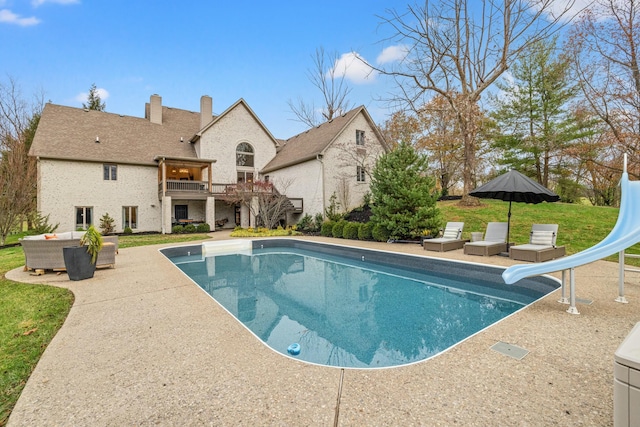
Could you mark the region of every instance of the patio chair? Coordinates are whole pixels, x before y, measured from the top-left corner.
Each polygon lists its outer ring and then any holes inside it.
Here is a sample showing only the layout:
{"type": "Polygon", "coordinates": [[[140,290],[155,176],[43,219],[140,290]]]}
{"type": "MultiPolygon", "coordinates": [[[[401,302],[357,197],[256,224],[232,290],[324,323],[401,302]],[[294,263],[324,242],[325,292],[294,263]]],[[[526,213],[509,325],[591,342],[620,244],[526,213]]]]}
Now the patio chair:
{"type": "Polygon", "coordinates": [[[441,228],[441,237],[430,239],[425,239],[423,242],[423,248],[426,250],[442,252],[460,249],[464,246],[464,243],[470,241],[461,239],[462,231],[464,226],[464,222],[448,222],[443,230],[441,228]]]}
{"type": "Polygon", "coordinates": [[[533,224],[531,229],[529,243],[527,244],[513,246],[509,248],[509,255],[511,259],[532,262],[542,262],[565,256],[565,246],[556,246],[556,241],[558,228],[558,224],[533,224]]]}
{"type": "Polygon", "coordinates": [[[484,239],[480,241],[470,242],[464,244],[464,255],[476,255],[487,256],[496,255],[507,251],[507,243],[508,223],[504,222],[489,222],[485,232],[484,239]]]}

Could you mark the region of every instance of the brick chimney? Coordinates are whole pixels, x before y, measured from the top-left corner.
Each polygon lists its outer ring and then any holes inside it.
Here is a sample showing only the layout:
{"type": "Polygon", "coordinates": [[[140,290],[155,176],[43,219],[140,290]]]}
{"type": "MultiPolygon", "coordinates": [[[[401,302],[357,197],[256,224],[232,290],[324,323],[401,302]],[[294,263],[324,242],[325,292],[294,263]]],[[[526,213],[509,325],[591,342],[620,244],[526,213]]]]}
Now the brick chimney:
{"type": "Polygon", "coordinates": [[[149,115],[151,123],[162,124],[162,99],[158,94],[153,94],[150,98],[150,113],[149,115]]]}
{"type": "Polygon", "coordinates": [[[201,115],[200,120],[200,129],[204,128],[208,124],[212,121],[213,117],[213,111],[212,98],[206,94],[201,97],[200,104],[201,115]]]}

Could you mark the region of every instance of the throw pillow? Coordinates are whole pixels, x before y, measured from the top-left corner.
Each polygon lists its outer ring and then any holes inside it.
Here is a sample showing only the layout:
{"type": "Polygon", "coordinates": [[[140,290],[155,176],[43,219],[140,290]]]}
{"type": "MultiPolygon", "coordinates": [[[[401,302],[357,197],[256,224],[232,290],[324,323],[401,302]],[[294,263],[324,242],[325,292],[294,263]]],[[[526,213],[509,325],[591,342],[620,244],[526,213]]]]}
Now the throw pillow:
{"type": "Polygon", "coordinates": [[[541,231],[537,230],[531,232],[531,236],[530,241],[531,244],[540,245],[553,246],[553,239],[556,232],[550,231],[541,231]]]}
{"type": "Polygon", "coordinates": [[[442,237],[446,239],[457,239],[458,237],[458,231],[460,231],[456,228],[445,228],[444,232],[442,237]]]}

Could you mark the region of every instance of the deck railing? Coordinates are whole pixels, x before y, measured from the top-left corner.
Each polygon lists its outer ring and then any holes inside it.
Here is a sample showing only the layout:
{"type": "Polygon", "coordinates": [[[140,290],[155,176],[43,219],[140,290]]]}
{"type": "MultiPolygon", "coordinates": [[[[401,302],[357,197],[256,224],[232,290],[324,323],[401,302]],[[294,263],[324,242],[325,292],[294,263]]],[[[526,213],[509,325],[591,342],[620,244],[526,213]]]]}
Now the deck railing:
{"type": "MultiPolygon", "coordinates": [[[[232,183],[227,184],[217,183],[212,183],[210,190],[208,182],[204,181],[172,180],[166,180],[166,189],[168,196],[172,193],[193,194],[211,194],[221,198],[233,194],[236,190],[238,186],[241,186],[241,190],[245,192],[252,192],[256,193],[277,191],[274,186],[266,187],[262,185],[253,185],[249,183],[238,184],[232,183]]],[[[293,212],[302,212],[303,208],[303,200],[300,198],[293,198],[288,200],[290,200],[293,212]]],[[[159,198],[162,198],[162,191],[163,185],[161,181],[158,186],[159,198]]]]}

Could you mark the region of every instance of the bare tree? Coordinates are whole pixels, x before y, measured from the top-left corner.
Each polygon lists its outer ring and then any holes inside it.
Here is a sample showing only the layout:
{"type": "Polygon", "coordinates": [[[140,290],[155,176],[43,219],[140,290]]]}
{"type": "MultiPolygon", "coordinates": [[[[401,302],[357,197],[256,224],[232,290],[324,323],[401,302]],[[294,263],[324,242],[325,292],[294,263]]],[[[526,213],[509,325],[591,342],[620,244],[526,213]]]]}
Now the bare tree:
{"type": "Polygon", "coordinates": [[[280,185],[280,192],[272,182],[264,181],[255,181],[253,182],[239,183],[235,185],[227,187],[227,191],[225,197],[227,203],[235,205],[240,204],[248,208],[252,216],[256,218],[257,225],[270,229],[276,228],[281,220],[286,217],[286,213],[293,208],[291,202],[284,193],[288,187],[290,183],[284,183],[280,185]]]}
{"type": "MultiPolygon", "coordinates": [[[[574,70],[585,100],[590,109],[608,126],[621,150],[637,157],[637,153],[640,149],[640,59],[640,0],[596,0],[591,7],[583,13],[573,29],[566,50],[573,55],[574,70]]],[[[640,165],[636,158],[636,168],[640,165]]]]}
{"type": "Polygon", "coordinates": [[[344,72],[336,67],[339,60],[338,53],[329,54],[321,47],[316,49],[314,60],[314,68],[307,71],[307,75],[310,81],[320,92],[323,98],[323,105],[317,109],[313,102],[309,103],[302,98],[298,98],[297,102],[288,101],[288,105],[295,116],[295,120],[303,123],[313,128],[323,122],[331,120],[335,117],[353,108],[353,106],[346,98],[352,90],[346,85],[344,72]]]}
{"type": "Polygon", "coordinates": [[[42,102],[32,107],[22,98],[19,87],[14,79],[10,78],[6,84],[0,83],[0,229],[0,244],[4,244],[6,237],[13,228],[17,226],[19,220],[31,212],[35,211],[36,183],[36,167],[35,160],[29,157],[28,153],[39,119],[42,106],[42,102]]]}
{"type": "Polygon", "coordinates": [[[403,15],[392,9],[384,22],[393,28],[397,41],[407,46],[407,56],[395,67],[377,70],[394,78],[401,93],[395,100],[407,105],[414,111],[419,111],[428,99],[434,95],[439,95],[445,98],[455,113],[463,143],[464,158],[463,173],[463,191],[466,196],[475,186],[476,160],[477,112],[481,96],[505,72],[522,50],[538,40],[548,37],[559,29],[561,17],[572,7],[573,1],[566,2],[563,12],[552,14],[553,0],[541,0],[534,2],[526,0],[447,0],[431,1],[427,0],[422,4],[408,7],[408,11],[403,15]]]}

